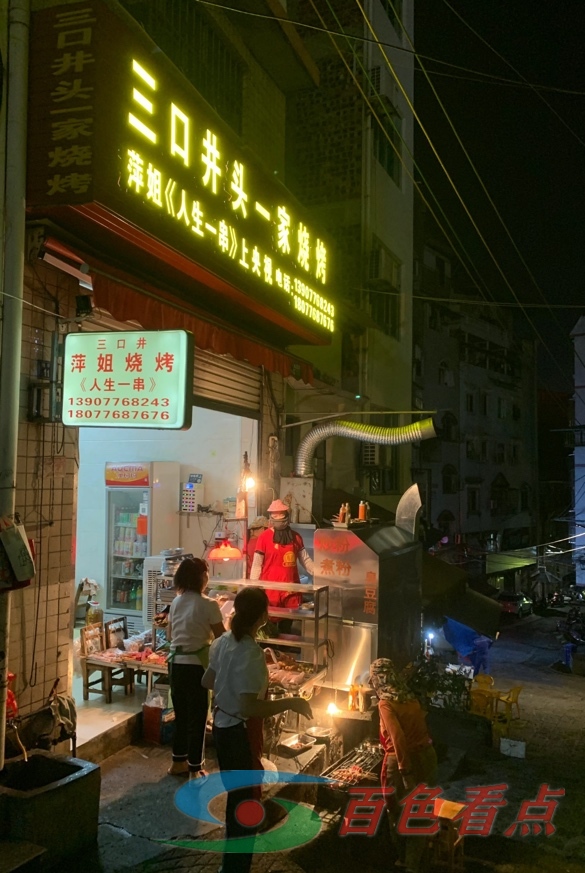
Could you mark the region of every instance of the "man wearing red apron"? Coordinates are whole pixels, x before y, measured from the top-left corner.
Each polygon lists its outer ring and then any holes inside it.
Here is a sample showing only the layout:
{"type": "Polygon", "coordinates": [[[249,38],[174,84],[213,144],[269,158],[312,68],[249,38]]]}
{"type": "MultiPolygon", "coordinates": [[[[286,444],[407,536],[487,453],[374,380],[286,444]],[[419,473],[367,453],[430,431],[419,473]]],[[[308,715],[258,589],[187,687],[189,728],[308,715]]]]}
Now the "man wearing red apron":
{"type": "MultiPolygon", "coordinates": [[[[263,531],[258,538],[250,575],[251,581],[265,581],[283,583],[301,583],[296,562],[299,561],[308,574],[312,576],[314,568],[313,562],[304,546],[301,536],[290,528],[289,508],[283,501],[276,499],[268,506],[269,528],[263,531]]],[[[275,590],[267,590],[270,606],[298,609],[302,601],[301,594],[275,590]]]]}

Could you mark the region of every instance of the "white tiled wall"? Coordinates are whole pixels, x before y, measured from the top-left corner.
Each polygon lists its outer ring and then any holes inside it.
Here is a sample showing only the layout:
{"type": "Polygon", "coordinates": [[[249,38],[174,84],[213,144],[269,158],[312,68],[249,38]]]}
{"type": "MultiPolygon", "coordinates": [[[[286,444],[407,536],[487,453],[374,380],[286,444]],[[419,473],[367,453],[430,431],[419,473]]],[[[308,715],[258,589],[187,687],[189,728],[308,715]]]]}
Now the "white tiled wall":
{"type": "MultiPolygon", "coordinates": [[[[38,376],[37,361],[51,359],[51,338],[59,323],[73,315],[78,284],[71,277],[39,263],[25,267],[21,378],[21,409],[19,431],[16,491],[16,506],[29,536],[35,540],[37,575],[30,587],[11,594],[10,639],[8,650],[8,668],[18,676],[14,687],[22,714],[33,711],[45,702],[56,679],[60,679],[59,690],[65,693],[70,686],[70,651],[73,579],[72,544],[77,466],[77,429],[64,429],[60,424],[45,422],[29,422],[27,416],[29,378],[38,376]]],[[[46,397],[42,412],[49,412],[46,397]]]]}
{"type": "MultiPolygon", "coordinates": [[[[79,475],[76,578],[91,577],[103,587],[106,569],[106,497],[104,476],[105,462],[154,461],[173,461],[182,464],[182,474],[190,471],[203,473],[205,505],[221,502],[227,497],[235,497],[240,478],[244,450],[255,459],[257,430],[255,422],[227,414],[195,407],[193,411],[193,422],[189,431],[143,431],[138,429],[118,430],[101,428],[81,430],[79,442],[80,448],[80,466],[79,475]]],[[[181,516],[180,543],[168,542],[169,547],[179,545],[196,555],[203,555],[204,541],[210,538],[217,522],[216,518],[181,516]]],[[[179,493],[177,493],[177,511],[179,508],[179,493]]]]}
{"type": "MultiPolygon", "coordinates": [[[[78,285],[74,278],[39,262],[25,266],[25,297],[21,378],[21,419],[19,428],[16,505],[29,535],[36,541],[37,575],[31,586],[12,594],[8,667],[17,677],[14,687],[23,715],[44,705],[57,677],[60,691],[71,691],[73,599],[78,580],[84,576],[98,579],[105,559],[105,507],[104,462],[144,460],[178,461],[186,470],[204,472],[206,505],[235,495],[240,477],[243,452],[247,451],[255,474],[258,429],[256,422],[195,407],[192,428],[187,432],[121,431],[67,428],[51,422],[31,422],[27,420],[29,378],[38,375],[37,360],[50,360],[51,338],[59,325],[74,316],[78,285]],[[77,567],[72,564],[76,543],[77,567]]],[[[194,518],[181,517],[181,545],[196,554],[203,553],[203,540],[210,538],[216,521],[201,516],[194,518]]],[[[265,395],[263,431],[267,434],[276,426],[277,412],[265,395]]],[[[273,391],[279,405],[283,400],[282,379],[274,376],[273,391]]],[[[266,440],[263,440],[263,460],[266,464],[266,440]]],[[[250,507],[250,517],[257,515],[256,507],[250,507]]]]}

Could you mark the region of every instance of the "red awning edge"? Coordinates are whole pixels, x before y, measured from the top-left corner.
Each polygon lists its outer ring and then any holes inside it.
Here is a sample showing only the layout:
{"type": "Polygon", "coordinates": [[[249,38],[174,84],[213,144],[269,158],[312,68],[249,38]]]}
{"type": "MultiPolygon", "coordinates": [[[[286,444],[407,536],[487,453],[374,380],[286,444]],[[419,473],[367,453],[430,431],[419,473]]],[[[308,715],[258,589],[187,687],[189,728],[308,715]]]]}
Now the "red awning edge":
{"type": "Polygon", "coordinates": [[[94,305],[98,308],[107,310],[119,322],[136,321],[149,330],[187,329],[193,334],[196,347],[219,355],[229,355],[236,359],[281,375],[285,378],[292,375],[308,384],[313,383],[313,368],[308,362],[265,345],[252,338],[210,321],[194,307],[157,288],[148,286],[144,282],[107,265],[97,264],[94,257],[84,257],[82,253],[73,250],[53,237],[47,237],[42,244],[46,251],[77,264],[88,263],[92,280],[94,305]]]}

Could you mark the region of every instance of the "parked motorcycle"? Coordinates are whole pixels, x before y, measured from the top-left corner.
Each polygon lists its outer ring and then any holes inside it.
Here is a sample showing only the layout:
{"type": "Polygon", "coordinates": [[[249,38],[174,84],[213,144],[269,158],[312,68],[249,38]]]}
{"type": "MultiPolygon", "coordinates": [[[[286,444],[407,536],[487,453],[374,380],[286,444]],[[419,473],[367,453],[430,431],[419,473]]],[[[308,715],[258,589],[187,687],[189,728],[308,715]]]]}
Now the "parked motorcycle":
{"type": "Polygon", "coordinates": [[[564,635],[567,642],[574,642],[577,644],[585,641],[585,623],[582,618],[580,610],[578,606],[573,606],[568,613],[566,619],[562,619],[557,622],[557,630],[564,635]]]}
{"type": "Polygon", "coordinates": [[[549,601],[549,605],[552,607],[560,607],[568,605],[571,601],[570,597],[560,591],[555,591],[552,595],[549,601]]]}

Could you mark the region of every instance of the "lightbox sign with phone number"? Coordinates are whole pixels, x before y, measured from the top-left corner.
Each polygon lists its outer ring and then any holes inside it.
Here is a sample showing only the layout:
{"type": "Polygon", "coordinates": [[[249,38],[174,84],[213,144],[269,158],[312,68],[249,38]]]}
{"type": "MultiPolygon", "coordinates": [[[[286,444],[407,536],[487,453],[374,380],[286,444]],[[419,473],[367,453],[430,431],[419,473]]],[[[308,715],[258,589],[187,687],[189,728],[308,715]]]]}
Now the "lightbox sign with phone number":
{"type": "Polygon", "coordinates": [[[194,348],[192,334],[182,330],[165,331],[141,331],[68,334],[65,341],[63,372],[63,398],[62,419],[65,426],[169,429],[186,429],[191,426],[192,414],[194,348]]]}

